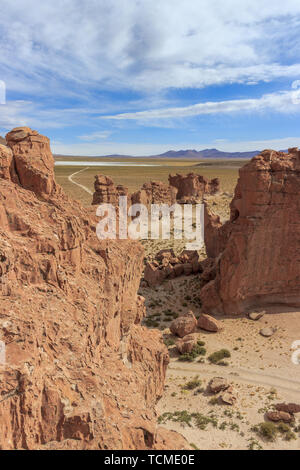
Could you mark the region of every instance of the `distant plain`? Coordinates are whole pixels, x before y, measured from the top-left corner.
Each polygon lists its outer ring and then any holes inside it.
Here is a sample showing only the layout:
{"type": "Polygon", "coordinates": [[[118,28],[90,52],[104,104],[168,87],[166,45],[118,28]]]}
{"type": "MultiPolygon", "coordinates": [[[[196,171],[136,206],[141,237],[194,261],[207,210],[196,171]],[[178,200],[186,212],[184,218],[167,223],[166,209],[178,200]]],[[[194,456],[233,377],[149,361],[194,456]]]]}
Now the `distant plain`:
{"type": "MultiPolygon", "coordinates": [[[[111,177],[115,184],[121,184],[129,188],[129,192],[133,192],[139,189],[144,183],[153,180],[158,180],[167,183],[169,174],[179,173],[184,174],[192,172],[202,175],[209,179],[219,177],[221,184],[221,191],[232,194],[238,178],[238,170],[249,160],[211,160],[179,160],[163,159],[163,160],[144,158],[122,158],[122,163],[133,163],[142,165],[133,167],[125,166],[101,166],[102,157],[56,157],[56,161],[63,160],[69,163],[64,166],[56,166],[55,169],[56,180],[64,189],[69,196],[81,201],[83,205],[87,206],[91,204],[91,196],[81,188],[69,181],[68,177],[74,173],[83,170],[78,175],[74,175],[73,180],[87,187],[90,191],[94,191],[94,183],[95,175],[99,174],[103,174],[111,177]],[[87,162],[84,166],[71,165],[73,161],[87,162]],[[92,161],[94,163],[99,160],[99,167],[95,166],[87,168],[92,161]],[[141,166],[146,164],[155,166],[141,166]]],[[[116,157],[105,158],[105,163],[109,162],[113,163],[121,161],[116,157]]]]}

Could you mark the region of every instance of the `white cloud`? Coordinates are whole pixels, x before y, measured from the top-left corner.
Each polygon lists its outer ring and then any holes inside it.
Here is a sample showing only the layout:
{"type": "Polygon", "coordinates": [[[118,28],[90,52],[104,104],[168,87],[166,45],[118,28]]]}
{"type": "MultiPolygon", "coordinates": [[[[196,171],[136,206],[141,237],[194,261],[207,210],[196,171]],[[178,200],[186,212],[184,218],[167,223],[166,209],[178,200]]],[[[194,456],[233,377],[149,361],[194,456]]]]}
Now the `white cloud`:
{"type": "Polygon", "coordinates": [[[8,90],[16,90],[23,93],[50,94],[84,96],[95,87],[100,86],[104,89],[114,89],[157,90],[172,87],[202,87],[210,84],[233,83],[248,83],[284,77],[297,78],[300,74],[300,38],[298,33],[300,24],[300,0],[227,0],[196,0],[154,2],[150,0],[115,0],[111,2],[104,0],[63,0],[59,2],[41,2],[37,0],[28,0],[24,8],[24,0],[0,1],[1,14],[0,19],[0,79],[6,81],[8,90]]]}
{"type": "Polygon", "coordinates": [[[87,135],[79,136],[80,141],[81,140],[88,141],[97,141],[103,139],[107,139],[112,133],[112,131],[104,130],[105,131],[100,131],[92,133],[87,135]]]}
{"type": "Polygon", "coordinates": [[[167,108],[119,114],[107,116],[103,116],[102,119],[123,120],[137,120],[142,122],[146,122],[150,120],[171,119],[189,117],[201,115],[227,113],[242,112],[248,112],[270,110],[286,113],[293,112],[300,112],[300,103],[298,91],[283,91],[278,93],[266,94],[259,98],[255,99],[239,99],[233,100],[198,103],[190,106],[171,108],[167,108]]]}

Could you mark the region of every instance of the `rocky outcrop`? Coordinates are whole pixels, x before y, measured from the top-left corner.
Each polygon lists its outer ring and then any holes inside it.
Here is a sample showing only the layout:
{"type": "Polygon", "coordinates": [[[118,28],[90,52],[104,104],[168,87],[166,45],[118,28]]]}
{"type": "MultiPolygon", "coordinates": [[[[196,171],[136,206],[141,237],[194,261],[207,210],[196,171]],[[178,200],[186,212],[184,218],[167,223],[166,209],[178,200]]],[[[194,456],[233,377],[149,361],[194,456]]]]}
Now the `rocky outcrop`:
{"type": "MultiPolygon", "coordinates": [[[[110,241],[99,241],[95,234],[96,219],[77,202],[69,199],[54,181],[53,170],[54,161],[49,148],[49,140],[28,128],[20,128],[8,133],[7,140],[12,152],[12,165],[16,170],[18,181],[14,182],[10,176],[10,151],[5,158],[0,180],[0,340],[6,343],[6,363],[0,366],[0,408],[1,420],[0,449],[146,449],[165,448],[167,442],[175,446],[176,435],[157,428],[154,405],[163,392],[168,355],[160,333],[140,326],[140,322],[145,312],[143,299],[137,295],[143,263],[143,249],[138,243],[126,240],[110,241]]],[[[186,443],[180,436],[178,441],[183,447],[186,443]]]]}
{"type": "Polygon", "coordinates": [[[154,287],[161,284],[166,279],[172,279],[184,275],[189,275],[198,273],[202,271],[202,267],[199,261],[199,253],[195,250],[184,250],[179,257],[176,257],[173,250],[161,250],[156,256],[156,260],[146,263],[144,274],[144,279],[149,287],[154,287]]]}
{"type": "Polygon", "coordinates": [[[142,204],[149,208],[153,204],[166,204],[170,206],[176,203],[176,196],[177,192],[176,188],[170,186],[160,181],[152,181],[149,183],[145,183],[140,190],[132,194],[131,201],[132,204],[142,204]]]}
{"type": "Polygon", "coordinates": [[[218,178],[213,179],[210,181],[204,177],[200,175],[194,173],[190,173],[186,175],[175,174],[177,175],[169,175],[169,181],[170,185],[178,190],[177,195],[177,201],[180,203],[193,203],[202,202],[204,195],[211,195],[215,194],[219,191],[220,183],[218,178]]]}
{"type": "Polygon", "coordinates": [[[50,148],[50,142],[48,138],[39,134],[27,127],[23,127],[14,129],[6,135],[7,146],[12,150],[14,162],[14,167],[21,186],[25,189],[33,191],[36,195],[46,199],[50,197],[56,190],[56,185],[54,179],[54,160],[50,148]]]}
{"type": "Polygon", "coordinates": [[[4,138],[0,136],[0,145],[6,145],[6,142],[5,138],[4,138]]]}
{"type": "Polygon", "coordinates": [[[115,186],[114,182],[110,177],[100,174],[95,177],[94,187],[95,191],[93,195],[92,205],[98,205],[104,203],[109,203],[115,206],[119,204],[119,196],[128,196],[128,190],[125,186],[119,185],[115,186]]]}
{"type": "Polygon", "coordinates": [[[226,236],[221,235],[221,241],[216,242],[216,247],[208,246],[210,255],[216,255],[216,277],[205,285],[200,292],[204,311],[212,313],[238,314],[254,308],[277,304],[299,307],[300,303],[300,198],[300,152],[296,149],[290,149],[288,154],[267,150],[254,158],[240,170],[240,175],[231,206],[231,217],[226,226],[218,227],[219,222],[214,219],[215,232],[214,239],[218,239],[221,231],[226,229],[226,236]]]}

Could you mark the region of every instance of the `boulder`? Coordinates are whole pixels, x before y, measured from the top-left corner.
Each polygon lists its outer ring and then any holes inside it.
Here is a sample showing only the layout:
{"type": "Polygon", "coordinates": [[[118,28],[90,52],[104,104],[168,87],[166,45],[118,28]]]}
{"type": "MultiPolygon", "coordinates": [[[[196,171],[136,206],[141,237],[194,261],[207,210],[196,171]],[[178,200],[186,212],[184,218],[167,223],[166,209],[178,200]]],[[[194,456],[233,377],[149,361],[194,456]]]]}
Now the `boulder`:
{"type": "Polygon", "coordinates": [[[257,321],[262,318],[265,314],[266,312],[264,311],[260,311],[262,312],[250,312],[248,315],[249,319],[254,320],[252,321],[257,321]]]}
{"type": "Polygon", "coordinates": [[[289,403],[287,404],[283,403],[279,403],[275,405],[276,410],[279,411],[285,412],[291,414],[293,414],[300,413],[300,405],[293,403],[289,403]]]}
{"type": "Polygon", "coordinates": [[[202,313],[201,313],[198,319],[198,320],[197,324],[198,328],[202,329],[206,331],[213,332],[217,332],[220,330],[220,326],[218,321],[216,319],[209,315],[202,313]]]}
{"type": "Polygon", "coordinates": [[[149,287],[154,287],[161,284],[166,277],[167,276],[166,272],[157,265],[154,264],[156,263],[147,263],[145,267],[144,276],[144,280],[148,283],[149,287]]]}
{"type": "Polygon", "coordinates": [[[197,335],[193,334],[190,334],[185,336],[181,339],[176,340],[176,346],[180,354],[189,353],[191,353],[193,349],[197,344],[197,339],[198,339],[197,335]]]}
{"type": "Polygon", "coordinates": [[[268,411],[266,414],[267,419],[271,421],[276,422],[282,421],[286,423],[290,423],[294,421],[294,419],[293,415],[283,411],[268,411]]]}
{"type": "Polygon", "coordinates": [[[232,387],[229,387],[225,392],[221,394],[221,399],[223,403],[234,406],[233,405],[236,403],[237,398],[236,395],[235,395],[232,387]]]}
{"type": "Polygon", "coordinates": [[[190,334],[194,332],[196,328],[197,322],[197,321],[192,311],[190,311],[179,317],[178,318],[173,320],[170,326],[170,329],[171,333],[182,338],[185,336],[190,334]]]}
{"type": "Polygon", "coordinates": [[[208,387],[208,389],[211,393],[216,394],[222,391],[224,391],[228,389],[229,387],[229,385],[226,379],[221,377],[215,377],[209,382],[208,387]]]}

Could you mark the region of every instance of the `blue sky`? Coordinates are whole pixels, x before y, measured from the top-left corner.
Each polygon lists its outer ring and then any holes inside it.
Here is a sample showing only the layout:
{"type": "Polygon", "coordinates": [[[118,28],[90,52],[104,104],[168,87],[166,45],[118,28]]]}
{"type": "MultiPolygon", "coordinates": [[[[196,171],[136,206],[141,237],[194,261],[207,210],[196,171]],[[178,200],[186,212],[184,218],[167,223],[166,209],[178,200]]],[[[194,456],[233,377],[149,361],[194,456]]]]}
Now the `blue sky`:
{"type": "Polygon", "coordinates": [[[53,152],[80,155],[103,155],[117,153],[137,155],[157,154],[170,149],[214,147],[228,151],[258,150],[269,147],[280,149],[300,145],[300,4],[299,0],[242,0],[184,0],[113,0],[63,0],[57,2],[30,0],[0,0],[0,78],[6,85],[6,104],[0,104],[0,134],[4,134],[13,127],[27,125],[50,137],[53,152]]]}

